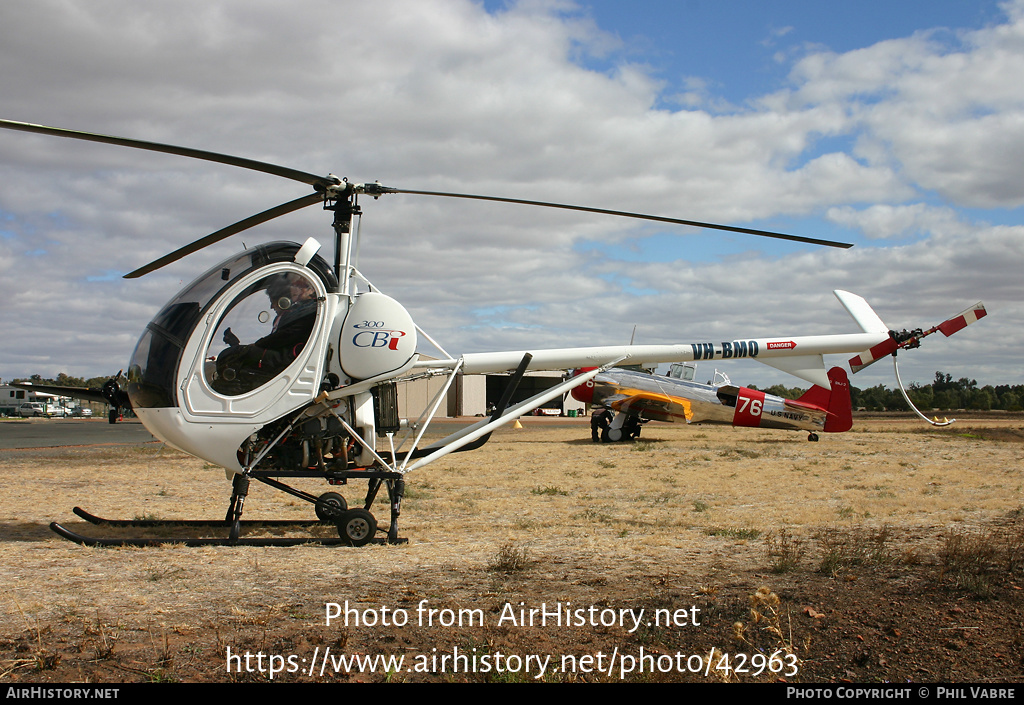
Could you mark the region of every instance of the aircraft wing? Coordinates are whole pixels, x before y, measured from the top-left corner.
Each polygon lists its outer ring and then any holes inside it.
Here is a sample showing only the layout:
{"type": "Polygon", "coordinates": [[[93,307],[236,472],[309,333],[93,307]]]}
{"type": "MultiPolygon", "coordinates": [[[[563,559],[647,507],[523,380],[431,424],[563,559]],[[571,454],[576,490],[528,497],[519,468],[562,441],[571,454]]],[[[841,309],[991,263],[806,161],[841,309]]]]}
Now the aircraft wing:
{"type": "Polygon", "coordinates": [[[21,382],[12,384],[20,387],[34,391],[71,397],[89,401],[109,404],[115,408],[131,409],[131,402],[126,392],[121,389],[118,381],[121,377],[121,372],[116,376],[110,379],[101,387],[92,387],[88,388],[40,384],[21,382]]]}
{"type": "Polygon", "coordinates": [[[603,403],[610,408],[616,411],[642,417],[647,419],[668,422],[680,422],[689,419],[692,415],[691,402],[687,398],[665,395],[652,392],[640,392],[630,395],[614,395],[606,398],[603,403]]]}
{"type": "Polygon", "coordinates": [[[12,386],[17,386],[26,389],[38,392],[76,398],[94,402],[109,403],[109,401],[103,394],[101,388],[92,388],[72,387],[27,383],[12,383],[12,386]]]}
{"type": "Polygon", "coordinates": [[[632,396],[625,394],[616,394],[605,397],[602,401],[602,404],[608,408],[616,411],[622,403],[627,402],[632,396]]]}

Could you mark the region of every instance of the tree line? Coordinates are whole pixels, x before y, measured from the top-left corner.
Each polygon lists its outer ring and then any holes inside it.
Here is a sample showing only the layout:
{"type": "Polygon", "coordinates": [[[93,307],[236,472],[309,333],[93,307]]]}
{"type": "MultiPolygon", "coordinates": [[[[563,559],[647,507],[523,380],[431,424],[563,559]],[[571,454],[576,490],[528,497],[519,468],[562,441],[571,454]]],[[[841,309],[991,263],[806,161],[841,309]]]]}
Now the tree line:
{"type": "MultiPolygon", "coordinates": [[[[934,380],[929,384],[912,383],[906,389],[915,406],[923,410],[955,411],[959,409],[1021,411],[1024,400],[1024,385],[987,385],[979,387],[976,380],[967,378],[953,379],[952,375],[937,371],[934,380]]],[[[861,389],[851,385],[851,402],[854,409],[864,409],[870,411],[897,410],[910,410],[898,388],[890,389],[882,385],[861,389]]],[[[775,385],[761,391],[794,400],[807,390],[795,387],[789,389],[783,385],[775,385]]]]}

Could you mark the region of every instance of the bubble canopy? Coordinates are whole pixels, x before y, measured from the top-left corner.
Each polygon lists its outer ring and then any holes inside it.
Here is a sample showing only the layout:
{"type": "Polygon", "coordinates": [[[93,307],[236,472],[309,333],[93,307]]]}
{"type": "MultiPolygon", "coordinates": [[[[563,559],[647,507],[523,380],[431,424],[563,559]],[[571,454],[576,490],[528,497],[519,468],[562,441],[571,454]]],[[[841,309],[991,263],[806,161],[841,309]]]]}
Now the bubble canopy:
{"type": "MultiPolygon", "coordinates": [[[[134,408],[171,408],[179,406],[177,379],[184,349],[197,326],[221,295],[241,278],[266,265],[293,261],[301,245],[289,242],[275,242],[252,248],[229,258],[211,268],[186,287],[165,305],[147,326],[134,351],[129,366],[127,391],[134,408]]],[[[233,321],[242,321],[242,317],[264,318],[269,330],[272,323],[281,323],[283,315],[270,312],[292,310],[293,318],[301,311],[301,300],[293,306],[290,292],[280,295],[280,276],[270,275],[235,298],[218,324],[220,330],[231,328],[233,321]],[[253,307],[262,309],[253,314],[253,307]]],[[[223,377],[211,370],[208,378],[221,380],[219,391],[227,395],[240,394],[261,384],[275,364],[269,364],[262,374],[247,374],[253,365],[242,360],[233,366],[223,365],[223,377]],[[227,369],[235,372],[233,380],[224,379],[233,375],[227,369]]],[[[320,278],[328,292],[336,290],[337,280],[326,261],[315,255],[307,265],[309,271],[320,278]]],[[[210,356],[219,356],[211,344],[210,356]]]]}

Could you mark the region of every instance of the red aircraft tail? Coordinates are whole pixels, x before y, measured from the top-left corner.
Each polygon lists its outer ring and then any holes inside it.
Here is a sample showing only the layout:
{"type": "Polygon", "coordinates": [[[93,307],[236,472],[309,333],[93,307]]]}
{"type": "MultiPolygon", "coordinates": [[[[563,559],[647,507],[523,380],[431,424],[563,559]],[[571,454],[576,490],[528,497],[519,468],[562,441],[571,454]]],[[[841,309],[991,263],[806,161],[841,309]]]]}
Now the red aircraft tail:
{"type": "Polygon", "coordinates": [[[831,391],[819,386],[813,386],[796,401],[820,407],[828,411],[824,427],[824,432],[846,432],[852,427],[852,409],[848,376],[842,367],[833,367],[827,372],[831,385],[831,391]]]}

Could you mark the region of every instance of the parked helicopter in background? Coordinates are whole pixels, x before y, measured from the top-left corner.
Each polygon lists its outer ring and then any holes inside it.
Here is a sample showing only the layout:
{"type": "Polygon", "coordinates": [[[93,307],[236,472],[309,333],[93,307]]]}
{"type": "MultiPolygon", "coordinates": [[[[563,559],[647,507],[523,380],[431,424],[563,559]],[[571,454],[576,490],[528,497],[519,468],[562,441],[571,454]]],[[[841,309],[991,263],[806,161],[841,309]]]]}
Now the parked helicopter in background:
{"type": "MultiPolygon", "coordinates": [[[[398,525],[407,474],[449,454],[481,447],[492,431],[594,379],[617,365],[751,357],[825,388],[831,386],[822,355],[873,350],[890,344],[890,333],[862,298],[843,292],[836,293],[862,329],[849,335],[780,336],[721,343],[589,347],[450,355],[416,324],[401,303],[379,291],[357,268],[358,232],[352,221],[362,214],[357,198],[401,194],[494,201],[658,221],[843,248],[849,244],[758,230],[627,212],[509,198],[391,188],[377,183],[354,183],[331,174],[320,176],[262,162],[182,147],[3,120],[2,128],[173,154],[255,170],[306,184],[312,192],[210,234],[126,275],[135,279],[238,232],[315,204],[332,213],[335,243],[333,265],[323,258],[317,240],[260,244],[215,265],[174,296],[146,327],[132,355],[123,387],[136,415],[153,435],[171,446],[224,468],[233,486],[224,522],[229,537],[205,539],[88,538],[55,523],[50,528],[67,539],[91,545],[144,545],[170,543],[236,545],[287,545],[329,542],[320,538],[274,539],[241,538],[243,506],[253,479],[314,505],[318,520],[337,526],[340,544],[362,545],[375,539],[379,525],[370,510],[383,487],[391,509],[386,541],[399,542],[398,525]],[[422,439],[457,376],[512,372],[505,393],[490,417],[427,445],[422,439]],[[427,377],[443,377],[441,388],[418,420],[400,418],[397,384],[427,377]],[[510,407],[511,396],[527,370],[563,370],[593,368],[510,407]],[[317,478],[336,486],[363,479],[369,486],[360,507],[352,508],[337,490],[317,496],[283,483],[280,479],[317,478]],[[421,353],[421,339],[441,354],[432,360],[421,353]]],[[[76,513],[90,521],[105,521],[76,508],[76,513]]]]}

